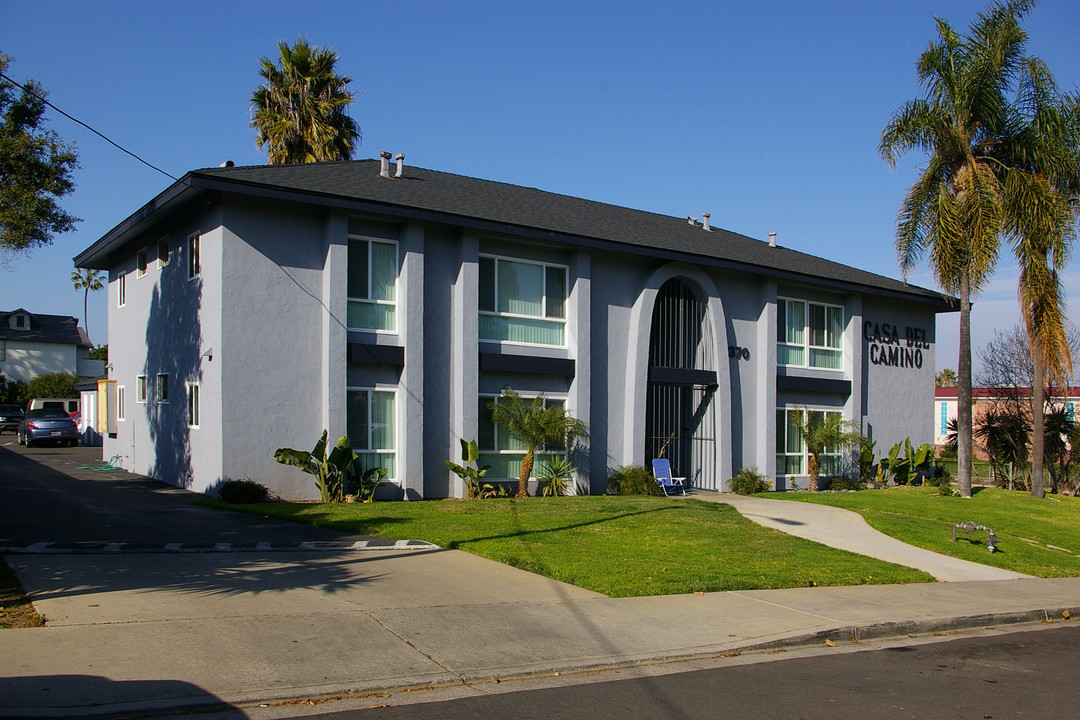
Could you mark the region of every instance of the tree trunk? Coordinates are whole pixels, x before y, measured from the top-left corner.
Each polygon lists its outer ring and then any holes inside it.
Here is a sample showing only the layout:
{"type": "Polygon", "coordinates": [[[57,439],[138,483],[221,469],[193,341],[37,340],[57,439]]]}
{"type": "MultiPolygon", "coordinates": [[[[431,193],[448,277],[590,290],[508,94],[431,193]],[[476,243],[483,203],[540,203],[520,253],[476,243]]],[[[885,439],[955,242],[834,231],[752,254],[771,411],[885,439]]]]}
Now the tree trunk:
{"type": "Polygon", "coordinates": [[[521,465],[519,476],[519,481],[518,490],[516,496],[520,498],[528,497],[528,482],[534,463],[534,455],[533,451],[527,451],[521,465]]]}
{"type": "Polygon", "coordinates": [[[958,462],[957,485],[960,496],[971,497],[972,449],[972,395],[970,317],[971,309],[969,276],[964,270],[960,284],[960,309],[959,352],[957,374],[957,453],[958,462]]]}
{"type": "Polygon", "coordinates": [[[818,492],[818,482],[820,471],[820,460],[817,455],[811,454],[808,462],[809,484],[809,491],[814,492],[818,492]]]}
{"type": "Polygon", "coordinates": [[[1043,474],[1045,440],[1044,421],[1044,367],[1042,353],[1033,347],[1032,358],[1033,365],[1032,398],[1031,484],[1031,496],[1038,498],[1044,497],[1043,474]]]}

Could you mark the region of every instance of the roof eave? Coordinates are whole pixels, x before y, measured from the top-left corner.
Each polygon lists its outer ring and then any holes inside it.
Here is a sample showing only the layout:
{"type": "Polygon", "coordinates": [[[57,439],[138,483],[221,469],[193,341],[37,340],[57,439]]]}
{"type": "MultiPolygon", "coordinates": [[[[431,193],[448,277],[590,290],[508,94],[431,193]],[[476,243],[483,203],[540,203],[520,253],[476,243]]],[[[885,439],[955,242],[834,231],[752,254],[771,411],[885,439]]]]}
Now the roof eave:
{"type": "MultiPolygon", "coordinates": [[[[303,202],[355,211],[393,215],[399,217],[458,225],[481,231],[511,235],[550,242],[559,242],[686,262],[688,252],[640,246],[587,236],[573,235],[557,231],[445,212],[321,192],[279,187],[259,183],[202,175],[195,170],[187,176],[192,185],[204,190],[239,193],[266,199],[303,202]]],[[[936,313],[955,312],[959,309],[953,298],[921,288],[922,292],[895,290],[849,281],[822,278],[816,275],[799,273],[742,261],[727,260],[713,256],[691,254],[701,263],[720,268],[745,271],[748,266],[763,275],[780,279],[849,291],[857,291],[934,305],[936,313]]]]}
{"type": "Polygon", "coordinates": [[[75,267],[102,270],[108,270],[110,266],[109,259],[110,254],[130,240],[134,236],[156,221],[158,216],[167,209],[171,209],[189,201],[200,190],[192,173],[188,173],[118,224],[88,248],[73,258],[75,267]]]}

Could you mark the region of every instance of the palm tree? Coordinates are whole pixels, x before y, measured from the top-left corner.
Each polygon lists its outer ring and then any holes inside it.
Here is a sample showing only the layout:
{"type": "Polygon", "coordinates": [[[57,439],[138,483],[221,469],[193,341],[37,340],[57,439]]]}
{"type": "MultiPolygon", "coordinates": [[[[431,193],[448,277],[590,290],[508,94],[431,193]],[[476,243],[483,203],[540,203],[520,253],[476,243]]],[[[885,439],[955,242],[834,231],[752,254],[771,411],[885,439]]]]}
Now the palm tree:
{"type": "Polygon", "coordinates": [[[822,456],[826,453],[834,453],[853,448],[864,442],[864,437],[853,423],[843,421],[841,414],[801,409],[797,414],[796,427],[806,447],[808,456],[809,491],[816,493],[822,465],[822,456]]]}
{"type": "Polygon", "coordinates": [[[1074,94],[1060,95],[1051,73],[1041,59],[1027,59],[1021,77],[1020,99],[1016,107],[1015,129],[1001,146],[1006,163],[1024,171],[1012,173],[1005,187],[1007,228],[1020,266],[1019,298],[1033,366],[1032,397],[1032,496],[1043,497],[1044,423],[1044,389],[1050,380],[1065,388],[1072,371],[1072,359],[1066,325],[1060,271],[1066,264],[1076,233],[1075,223],[1080,187],[1080,96],[1074,94]]]}
{"type": "Polygon", "coordinates": [[[519,472],[517,497],[528,497],[528,482],[534,463],[535,451],[546,446],[553,446],[566,443],[574,438],[588,439],[587,426],[580,420],[572,417],[564,408],[556,406],[546,407],[545,396],[541,395],[528,402],[512,389],[506,386],[502,391],[497,401],[489,404],[494,422],[505,427],[509,434],[524,444],[525,453],[519,472]]]}
{"type": "Polygon", "coordinates": [[[970,318],[972,295],[977,294],[994,272],[1003,224],[1003,180],[1010,172],[996,155],[1008,128],[1010,107],[1005,95],[1020,73],[1027,36],[1019,21],[1034,6],[1033,0],[1012,0],[1005,4],[993,4],[980,14],[966,36],[956,32],[944,19],[936,18],[938,37],[919,58],[916,69],[926,97],[910,101],[896,111],[882,134],[878,150],[892,167],[904,152],[918,148],[929,155],[929,161],[905,197],[899,212],[896,245],[900,266],[905,278],[925,253],[943,291],[959,295],[960,312],[959,353],[957,372],[958,404],[958,488],[961,495],[971,497],[972,424],[970,318]]]}
{"type": "Polygon", "coordinates": [[[256,130],[257,147],[268,146],[268,164],[302,163],[351,159],[361,136],[358,125],[346,112],[355,95],[346,89],[352,78],[336,73],[337,54],[332,49],[311,46],[301,36],[291,48],[286,41],[278,41],[281,68],[266,56],[259,59],[260,74],[266,82],[251,95],[252,113],[251,127],[256,130]]]}
{"type": "Polygon", "coordinates": [[[71,280],[76,290],[84,289],[84,327],[87,332],[87,337],[89,341],[88,317],[87,313],[89,292],[101,290],[104,286],[101,271],[83,268],[79,268],[71,273],[71,280]]]}
{"type": "MultiPolygon", "coordinates": [[[[1006,468],[1011,465],[1014,470],[1028,459],[1028,439],[1032,428],[1024,415],[1012,413],[992,407],[982,417],[974,429],[974,436],[980,440],[998,478],[1007,473],[1006,468]]],[[[1014,472],[1008,472],[1008,489],[1014,489],[1014,472]]]]}

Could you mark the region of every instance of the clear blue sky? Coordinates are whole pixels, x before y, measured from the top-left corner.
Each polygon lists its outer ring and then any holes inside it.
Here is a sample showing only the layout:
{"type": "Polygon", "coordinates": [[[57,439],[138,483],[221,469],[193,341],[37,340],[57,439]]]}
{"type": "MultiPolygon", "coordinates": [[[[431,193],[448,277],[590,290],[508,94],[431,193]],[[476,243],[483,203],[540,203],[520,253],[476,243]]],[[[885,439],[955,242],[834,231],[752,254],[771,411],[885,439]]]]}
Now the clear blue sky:
{"type": "MultiPolygon", "coordinates": [[[[775,230],[780,244],[897,278],[893,242],[896,211],[923,158],[913,155],[891,172],[875,151],[881,131],[896,107],[919,94],[913,63],[935,34],[934,14],[964,30],[985,5],[982,0],[657,2],[520,1],[202,2],[0,0],[0,50],[16,58],[8,74],[42,82],[53,103],[174,176],[229,160],[248,165],[265,162],[249,127],[249,95],[259,82],[258,56],[276,57],[276,42],[305,35],[311,43],[335,48],[358,96],[351,111],[364,132],[359,157],[377,157],[379,151],[404,152],[408,164],[537,188],[677,216],[712,214],[712,224],[763,240],[775,230]]],[[[83,297],[70,286],[71,259],[172,182],[50,110],[50,126],[79,147],[78,189],[62,205],[83,220],[76,231],[0,270],[0,308],[81,316],[83,297]]],[[[1080,2],[1045,0],[1029,18],[1030,52],[1046,59],[1064,89],[1080,85],[1080,2]]],[[[994,280],[977,300],[972,322],[975,347],[1018,322],[1014,261],[1005,253],[994,280]]],[[[939,319],[937,367],[956,367],[957,315],[939,319]]],[[[89,327],[94,342],[106,342],[105,292],[92,294],[89,327]]],[[[1076,262],[1066,274],[1073,313],[1080,309],[1076,262]]],[[[935,282],[924,266],[910,281],[932,288],[935,282]]]]}

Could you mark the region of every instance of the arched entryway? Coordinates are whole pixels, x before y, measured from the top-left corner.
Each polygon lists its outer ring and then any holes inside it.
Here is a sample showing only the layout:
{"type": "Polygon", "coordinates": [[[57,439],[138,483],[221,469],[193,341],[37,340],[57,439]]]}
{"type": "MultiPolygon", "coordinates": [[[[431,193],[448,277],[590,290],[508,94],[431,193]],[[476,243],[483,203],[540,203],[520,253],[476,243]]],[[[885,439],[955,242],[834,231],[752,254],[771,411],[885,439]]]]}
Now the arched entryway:
{"type": "Polygon", "coordinates": [[[673,475],[686,477],[692,487],[717,490],[714,396],[717,388],[716,353],[707,318],[708,304],[683,278],[671,278],[660,287],[653,310],[650,337],[646,412],[645,463],[662,456],[670,460],[673,475]]]}

